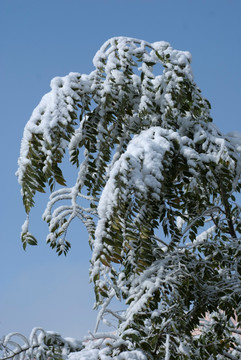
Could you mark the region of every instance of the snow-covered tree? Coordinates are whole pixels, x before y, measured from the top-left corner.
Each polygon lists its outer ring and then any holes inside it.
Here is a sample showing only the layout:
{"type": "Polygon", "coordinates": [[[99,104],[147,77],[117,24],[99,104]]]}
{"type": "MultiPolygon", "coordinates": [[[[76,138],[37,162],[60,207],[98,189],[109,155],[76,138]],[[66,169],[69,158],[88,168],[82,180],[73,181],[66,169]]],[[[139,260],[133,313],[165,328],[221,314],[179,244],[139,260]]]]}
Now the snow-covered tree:
{"type": "Polygon", "coordinates": [[[36,238],[28,230],[29,215],[36,191],[43,192],[48,184],[52,193],[43,216],[49,227],[47,242],[59,255],[68,251],[71,246],[65,235],[71,222],[76,216],[84,223],[88,231],[92,254],[90,276],[95,285],[96,305],[99,310],[95,332],[91,334],[80,352],[68,355],[70,359],[134,359],[138,360],[165,359],[241,359],[241,237],[241,221],[240,208],[234,196],[241,190],[240,175],[241,138],[236,132],[225,136],[214,126],[210,114],[210,105],[194,82],[190,66],[192,56],[187,52],[175,50],[166,42],[150,43],[131,38],[119,37],[108,40],[93,58],[95,70],[88,75],[73,73],[61,78],[54,78],[51,83],[51,91],[42,98],[25,127],[17,172],[27,217],[22,229],[22,245],[36,244],[36,238]],[[77,180],[72,187],[67,187],[60,165],[67,150],[72,164],[78,168],[77,180]],[[98,324],[111,315],[118,323],[116,329],[106,333],[98,333],[98,324]],[[126,304],[122,312],[113,311],[110,301],[115,298],[126,304]]]}

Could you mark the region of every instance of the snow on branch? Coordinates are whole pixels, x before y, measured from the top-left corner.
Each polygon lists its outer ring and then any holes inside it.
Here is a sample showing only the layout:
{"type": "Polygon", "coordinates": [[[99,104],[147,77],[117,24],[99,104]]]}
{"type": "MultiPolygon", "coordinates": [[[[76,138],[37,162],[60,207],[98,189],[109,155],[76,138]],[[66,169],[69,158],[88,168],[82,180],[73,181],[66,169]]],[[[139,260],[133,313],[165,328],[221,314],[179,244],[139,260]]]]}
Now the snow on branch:
{"type": "MultiPolygon", "coordinates": [[[[118,322],[115,334],[111,336],[94,334],[80,353],[68,355],[71,360],[95,359],[108,360],[139,359],[208,359],[214,353],[220,357],[237,358],[240,344],[226,324],[237,313],[240,322],[240,260],[241,208],[236,201],[236,193],[241,191],[240,176],[241,172],[240,135],[236,132],[223,135],[214,125],[210,116],[210,105],[194,81],[191,69],[191,56],[188,52],[175,50],[166,42],[151,43],[132,38],[116,37],[107,41],[95,55],[93,62],[95,69],[89,74],[71,73],[65,77],[52,79],[51,91],[42,98],[25,127],[21,147],[17,174],[21,188],[27,218],[22,228],[22,240],[24,248],[29,244],[36,245],[37,241],[29,230],[29,215],[36,192],[44,192],[49,185],[51,194],[43,216],[49,227],[47,242],[60,254],[66,254],[71,245],[67,238],[67,231],[74,218],[80,219],[88,229],[90,245],[93,251],[91,262],[90,277],[95,285],[96,307],[101,306],[95,331],[108,313],[118,322]],[[70,163],[78,168],[78,172],[72,186],[66,185],[63,158],[68,150],[70,163]],[[112,297],[126,302],[126,309],[120,315],[109,308],[112,297]],[[193,336],[209,311],[211,320],[201,327],[201,335],[193,336]],[[216,312],[223,314],[215,317],[216,312]]],[[[25,345],[15,348],[19,352],[33,344],[24,340],[25,345]]]]}
{"type": "Polygon", "coordinates": [[[28,339],[23,335],[19,333],[11,333],[4,337],[0,342],[1,360],[31,360],[35,358],[40,358],[44,360],[50,358],[54,359],[58,359],[60,352],[65,359],[70,352],[80,351],[83,347],[82,342],[69,338],[64,339],[58,334],[54,332],[44,330],[40,328],[34,328],[31,333],[29,339],[28,339]],[[20,345],[21,341],[24,343],[20,345]]]}

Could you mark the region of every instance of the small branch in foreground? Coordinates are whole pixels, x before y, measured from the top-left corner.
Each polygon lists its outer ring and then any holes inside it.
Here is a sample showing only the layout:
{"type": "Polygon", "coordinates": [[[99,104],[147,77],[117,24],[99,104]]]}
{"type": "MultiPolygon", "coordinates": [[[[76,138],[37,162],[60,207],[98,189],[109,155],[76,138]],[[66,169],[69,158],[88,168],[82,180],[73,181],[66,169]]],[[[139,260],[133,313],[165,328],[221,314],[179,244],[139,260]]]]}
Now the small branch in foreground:
{"type": "Polygon", "coordinates": [[[125,318],[117,314],[113,311],[109,309],[105,309],[105,313],[109,313],[115,317],[122,322],[125,321],[125,318]]]}
{"type": "Polygon", "coordinates": [[[91,338],[89,337],[84,338],[87,340],[92,339],[106,339],[110,338],[115,340],[119,339],[116,336],[111,333],[102,332],[102,333],[93,334],[93,333],[89,331],[89,333],[91,336],[91,338]]]}

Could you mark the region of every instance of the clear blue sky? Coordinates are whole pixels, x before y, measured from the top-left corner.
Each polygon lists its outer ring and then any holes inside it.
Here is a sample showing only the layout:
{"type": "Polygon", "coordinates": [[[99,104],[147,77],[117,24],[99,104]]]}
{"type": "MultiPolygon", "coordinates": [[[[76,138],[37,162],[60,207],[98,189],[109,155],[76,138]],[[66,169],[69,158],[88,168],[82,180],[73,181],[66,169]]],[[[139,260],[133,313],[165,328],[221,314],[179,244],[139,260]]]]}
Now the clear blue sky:
{"type": "Polygon", "coordinates": [[[212,103],[212,115],[217,126],[225,133],[236,130],[241,132],[241,116],[240,112],[241,94],[241,19],[241,0],[56,0],[0,0],[0,100],[1,121],[0,144],[1,176],[0,257],[0,337],[11,331],[19,331],[27,335],[33,327],[40,326],[48,330],[56,330],[64,336],[81,337],[94,327],[95,313],[91,310],[94,299],[92,287],[88,282],[88,272],[90,253],[88,248],[87,233],[81,224],[75,222],[69,235],[72,239],[72,249],[67,257],[58,257],[45,243],[47,227],[40,218],[46,201],[38,196],[36,201],[38,205],[31,217],[32,230],[39,240],[39,247],[28,247],[26,253],[22,249],[19,236],[22,222],[26,219],[21,200],[20,191],[15,174],[23,128],[31,113],[42,97],[49,89],[50,80],[55,76],[63,76],[72,71],[87,73],[93,70],[92,59],[95,53],[104,41],[111,37],[119,35],[140,38],[151,42],[162,40],[170,42],[174,48],[191,51],[193,59],[193,70],[195,78],[204,95],[212,103]]]}

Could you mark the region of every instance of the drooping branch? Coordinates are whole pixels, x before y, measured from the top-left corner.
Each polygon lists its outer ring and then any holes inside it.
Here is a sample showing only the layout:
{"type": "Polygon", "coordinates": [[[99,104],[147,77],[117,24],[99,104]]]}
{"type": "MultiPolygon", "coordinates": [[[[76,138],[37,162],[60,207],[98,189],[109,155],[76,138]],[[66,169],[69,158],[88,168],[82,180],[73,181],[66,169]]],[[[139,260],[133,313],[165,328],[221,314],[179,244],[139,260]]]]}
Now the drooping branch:
{"type": "Polygon", "coordinates": [[[84,347],[81,341],[76,340],[68,338],[66,339],[63,338],[57,333],[46,331],[41,328],[34,328],[30,335],[29,340],[23,335],[19,333],[11,333],[5,337],[3,339],[0,343],[0,349],[3,353],[3,356],[1,356],[1,360],[5,360],[30,359],[37,358],[41,357],[42,359],[46,360],[50,357],[56,360],[61,352],[65,356],[72,352],[79,351],[84,347]],[[18,341],[13,341],[12,338],[14,337],[20,338],[24,343],[23,345],[20,345],[18,341]]]}
{"type": "MultiPolygon", "coordinates": [[[[51,246],[64,252],[70,245],[66,240],[66,233],[72,220],[77,217],[84,223],[90,235],[93,252],[90,275],[95,285],[96,305],[101,307],[97,320],[95,332],[107,312],[120,321],[115,334],[93,334],[91,338],[96,358],[109,360],[113,357],[117,359],[132,358],[138,360],[157,358],[186,358],[212,356],[212,352],[224,353],[218,347],[220,335],[213,322],[201,328],[201,337],[193,339],[193,330],[200,327],[200,320],[208,311],[214,315],[219,305],[225,314],[221,320],[227,333],[223,347],[229,341],[232,331],[226,328],[225,316],[232,316],[233,309],[239,308],[240,275],[237,266],[240,261],[239,241],[236,236],[240,231],[240,208],[236,207],[234,217],[229,202],[229,195],[236,189],[239,178],[239,160],[235,148],[214,126],[210,117],[210,105],[194,82],[190,66],[191,58],[189,53],[172,49],[168,43],[160,42],[151,44],[140,40],[121,37],[108,40],[97,53],[94,59],[95,70],[88,75],[73,73],[63,78],[55,78],[51,84],[52,90],[40,103],[25,128],[18,171],[25,209],[29,213],[36,191],[44,192],[47,184],[53,192],[55,183],[65,187],[65,180],[60,167],[65,151],[69,151],[71,163],[79,169],[74,187],[58,189],[51,194],[44,216],[49,226],[48,240],[51,246]],[[126,300],[127,308],[122,317],[112,311],[109,306],[113,297],[126,300]],[[208,229],[204,221],[209,216],[215,225],[208,229]],[[157,68],[162,71],[156,75],[157,68]],[[220,177],[225,185],[219,183],[220,177]]],[[[23,228],[23,245],[36,243],[35,238],[28,232],[28,216],[23,228]]],[[[227,344],[225,357],[237,360],[227,344]]],[[[58,342],[59,347],[64,347],[63,342],[58,342]]],[[[34,346],[39,339],[35,336],[34,346]]]]}

